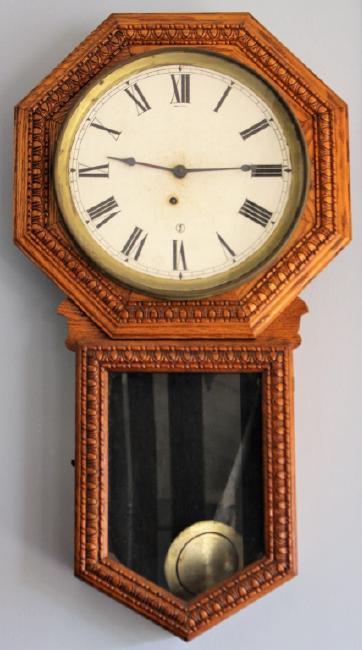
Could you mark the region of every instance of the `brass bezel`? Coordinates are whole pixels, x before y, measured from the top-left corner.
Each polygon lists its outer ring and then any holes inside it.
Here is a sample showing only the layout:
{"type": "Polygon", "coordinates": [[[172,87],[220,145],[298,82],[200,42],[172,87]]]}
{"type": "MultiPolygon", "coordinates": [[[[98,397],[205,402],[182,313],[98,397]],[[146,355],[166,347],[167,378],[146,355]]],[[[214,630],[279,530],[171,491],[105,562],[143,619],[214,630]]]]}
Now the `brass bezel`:
{"type": "Polygon", "coordinates": [[[273,88],[263,78],[246,66],[219,54],[211,52],[173,48],[135,57],[103,73],[85,89],[80,98],[66,119],[59,137],[54,162],[54,181],[58,205],[69,230],[83,251],[102,269],[127,287],[160,297],[180,299],[193,299],[221,293],[249,279],[269,263],[280,250],[296,226],[302,211],[306,197],[309,175],[309,166],[306,145],[298,123],[289,107],[273,88]],[[201,66],[225,74],[248,86],[257,93],[270,108],[281,124],[289,146],[292,168],[299,171],[293,174],[291,188],[288,200],[278,225],[268,240],[252,255],[232,268],[220,273],[201,279],[181,280],[161,278],[136,271],[110,255],[93,238],[83,222],[74,204],[70,189],[68,168],[71,150],[78,128],[94,102],[113,86],[143,71],[156,66],[173,64],[201,66]]]}

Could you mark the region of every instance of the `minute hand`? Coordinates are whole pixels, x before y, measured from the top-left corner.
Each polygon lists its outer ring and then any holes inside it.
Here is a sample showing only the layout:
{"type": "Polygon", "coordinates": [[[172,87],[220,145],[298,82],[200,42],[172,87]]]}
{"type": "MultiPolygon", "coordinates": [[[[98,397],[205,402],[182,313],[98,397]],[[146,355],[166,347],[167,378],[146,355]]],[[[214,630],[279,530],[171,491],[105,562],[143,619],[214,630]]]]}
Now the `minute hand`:
{"type": "Polygon", "coordinates": [[[282,164],[245,164],[235,167],[226,167],[204,168],[187,168],[185,173],[219,171],[239,170],[245,172],[251,172],[251,176],[256,177],[271,177],[282,176],[283,170],[290,171],[290,169],[286,169],[282,164]]]}

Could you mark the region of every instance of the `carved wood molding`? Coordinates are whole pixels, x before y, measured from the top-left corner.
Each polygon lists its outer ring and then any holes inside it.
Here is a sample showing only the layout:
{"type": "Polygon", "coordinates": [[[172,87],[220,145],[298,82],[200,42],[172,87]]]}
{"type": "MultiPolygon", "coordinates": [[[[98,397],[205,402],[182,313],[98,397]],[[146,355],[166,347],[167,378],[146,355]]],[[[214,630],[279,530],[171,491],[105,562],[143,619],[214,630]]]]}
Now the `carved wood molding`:
{"type": "Polygon", "coordinates": [[[76,573],[79,577],[184,639],[190,639],[295,575],[296,571],[295,545],[292,392],[293,375],[291,345],[274,340],[273,344],[261,343],[201,341],[192,342],[148,341],[110,341],[105,338],[95,343],[79,344],[77,351],[78,400],[76,466],[76,573]],[[134,371],[183,372],[233,372],[252,371],[261,372],[263,377],[263,432],[265,536],[265,554],[262,558],[198,597],[187,603],[127,568],[108,555],[107,541],[108,519],[107,513],[108,503],[108,372],[124,372],[134,371]]]}
{"type": "MultiPolygon", "coordinates": [[[[307,313],[308,309],[304,301],[299,298],[297,298],[269,325],[257,339],[258,343],[268,343],[276,339],[291,346],[293,349],[299,345],[301,341],[299,333],[300,321],[303,314],[307,313]]],[[[65,300],[58,306],[58,313],[62,315],[67,319],[68,329],[68,333],[66,343],[69,349],[76,350],[80,345],[91,342],[104,341],[106,338],[103,332],[70,300],[65,300]]],[[[205,328],[201,337],[199,331],[199,338],[209,338],[216,333],[213,328],[209,329],[205,328]]],[[[227,337],[231,339],[234,337],[229,336],[229,324],[227,330],[216,338],[223,340],[227,337]]],[[[159,337],[162,337],[162,327],[159,327],[159,337]]],[[[178,336],[169,337],[171,341],[178,336]]]]}
{"type": "Polygon", "coordinates": [[[348,178],[347,113],[345,104],[249,14],[205,14],[135,15],[113,14],[103,23],[18,105],[16,116],[17,137],[16,142],[19,165],[16,169],[15,238],[19,246],[111,337],[118,338],[123,336],[152,337],[155,330],[162,326],[162,336],[199,336],[203,326],[213,328],[216,336],[221,327],[227,324],[230,337],[253,337],[262,332],[282,310],[350,239],[348,178]],[[51,164],[57,133],[80,90],[105,67],[138,53],[153,49],[173,46],[204,47],[226,55],[252,67],[272,84],[293,108],[304,132],[312,162],[310,191],[301,224],[279,258],[241,288],[207,300],[171,301],[153,299],[125,289],[96,269],[77,247],[67,232],[57,209],[52,189],[51,164]]]}

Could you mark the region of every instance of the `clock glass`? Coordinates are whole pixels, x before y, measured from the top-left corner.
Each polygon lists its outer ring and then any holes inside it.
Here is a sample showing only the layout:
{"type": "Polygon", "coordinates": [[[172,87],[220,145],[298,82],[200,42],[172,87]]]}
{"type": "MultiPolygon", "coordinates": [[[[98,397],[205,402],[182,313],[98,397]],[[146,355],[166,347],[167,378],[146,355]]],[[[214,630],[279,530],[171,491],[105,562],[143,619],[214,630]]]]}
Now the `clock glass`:
{"type": "Polygon", "coordinates": [[[107,272],[128,286],[162,296],[191,298],[221,291],[244,280],[264,266],[280,249],[296,225],[303,205],[307,179],[307,161],[304,142],[295,118],[275,91],[252,70],[223,57],[192,51],[168,50],[136,58],[105,73],[87,89],[67,119],[59,139],[55,162],[55,180],[58,202],[69,229],[83,250],[107,272]]]}
{"type": "Polygon", "coordinates": [[[129,568],[182,598],[188,600],[261,558],[265,552],[262,428],[262,372],[232,373],[189,373],[111,372],[110,377],[108,419],[108,451],[109,455],[108,554],[129,568]]]}

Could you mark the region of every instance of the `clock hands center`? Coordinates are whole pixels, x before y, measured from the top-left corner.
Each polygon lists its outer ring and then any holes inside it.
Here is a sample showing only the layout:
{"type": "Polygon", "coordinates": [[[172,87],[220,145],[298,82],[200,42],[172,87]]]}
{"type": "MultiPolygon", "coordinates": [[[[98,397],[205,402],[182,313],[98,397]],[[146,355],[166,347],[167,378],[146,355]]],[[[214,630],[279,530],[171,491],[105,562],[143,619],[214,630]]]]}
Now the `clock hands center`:
{"type": "MultiPolygon", "coordinates": [[[[137,161],[134,157],[120,158],[121,157],[108,156],[108,159],[119,161],[129,166],[133,166],[137,165],[155,169],[165,170],[170,172],[177,178],[183,178],[190,173],[224,171],[235,171],[237,170],[245,172],[252,171],[259,167],[264,167],[263,165],[245,164],[237,166],[225,167],[202,167],[188,168],[181,164],[172,167],[137,161]]],[[[272,165],[269,167],[280,167],[280,174],[283,168],[283,165],[272,165]]]]}

